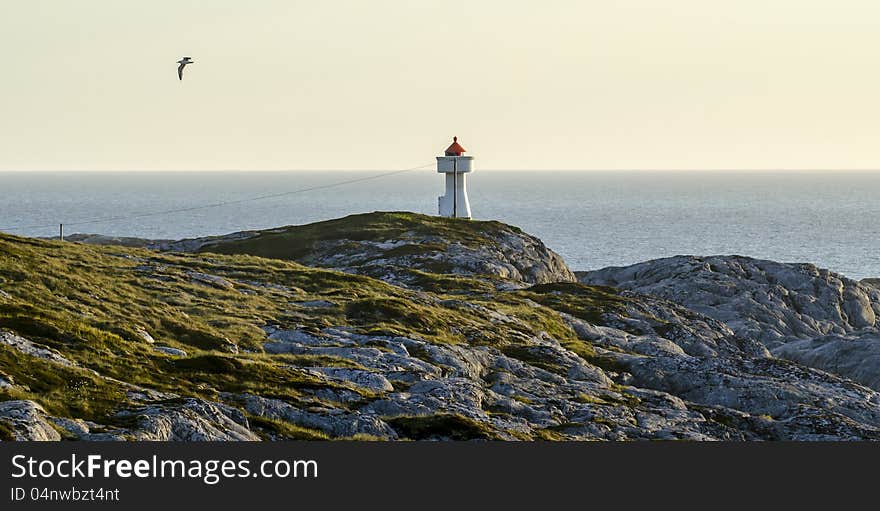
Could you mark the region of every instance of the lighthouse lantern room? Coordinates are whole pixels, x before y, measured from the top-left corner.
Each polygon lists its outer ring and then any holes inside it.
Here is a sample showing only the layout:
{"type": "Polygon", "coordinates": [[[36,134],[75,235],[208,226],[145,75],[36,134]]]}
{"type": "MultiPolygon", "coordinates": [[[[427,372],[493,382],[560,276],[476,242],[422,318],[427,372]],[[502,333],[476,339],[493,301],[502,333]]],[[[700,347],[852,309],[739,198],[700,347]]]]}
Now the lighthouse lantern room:
{"type": "Polygon", "coordinates": [[[445,151],[445,156],[437,156],[437,172],[445,174],[446,185],[445,195],[438,197],[439,216],[458,218],[471,218],[471,211],[466,188],[466,174],[473,171],[473,156],[464,156],[465,150],[458,142],[457,137],[453,137],[453,143],[445,151]]]}

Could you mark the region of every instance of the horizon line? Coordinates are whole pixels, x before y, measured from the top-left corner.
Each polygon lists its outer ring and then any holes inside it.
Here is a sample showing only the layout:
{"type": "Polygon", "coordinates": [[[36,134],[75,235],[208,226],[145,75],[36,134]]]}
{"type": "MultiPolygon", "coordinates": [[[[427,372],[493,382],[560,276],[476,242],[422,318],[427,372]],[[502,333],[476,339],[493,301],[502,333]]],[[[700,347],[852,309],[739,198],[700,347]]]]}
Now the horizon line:
{"type": "MultiPolygon", "coordinates": [[[[478,168],[474,171],[489,172],[854,172],[880,172],[880,168],[630,168],[624,169],[590,168],[579,169],[573,168],[478,168]]],[[[306,168],[284,169],[130,169],[0,169],[0,173],[29,173],[78,172],[111,173],[130,172],[153,173],[246,172],[262,172],[266,173],[285,172],[386,172],[391,169],[387,168],[306,168]]],[[[429,171],[434,169],[423,169],[429,171]]]]}

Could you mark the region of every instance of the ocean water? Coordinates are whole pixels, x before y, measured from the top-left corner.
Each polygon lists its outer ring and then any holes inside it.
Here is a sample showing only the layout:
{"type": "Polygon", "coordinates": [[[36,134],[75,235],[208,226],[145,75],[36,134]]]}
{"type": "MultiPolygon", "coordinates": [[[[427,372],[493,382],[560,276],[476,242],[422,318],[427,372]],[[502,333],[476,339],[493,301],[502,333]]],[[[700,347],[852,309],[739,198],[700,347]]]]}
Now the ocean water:
{"type": "MultiPolygon", "coordinates": [[[[857,279],[880,276],[880,173],[812,172],[633,172],[476,171],[469,176],[468,187],[474,219],[495,219],[518,226],[542,239],[576,270],[594,269],[680,254],[737,254],[788,262],[811,262],[857,279]]],[[[0,172],[0,229],[31,236],[57,235],[57,223],[65,223],[65,233],[83,232],[151,238],[183,238],[303,223],[377,210],[405,210],[435,215],[444,180],[434,170],[420,170],[341,186],[248,202],[163,215],[122,218],[314,187],[369,176],[377,173],[344,171],[298,172],[0,172]],[[91,223],[80,222],[109,218],[113,220],[91,223]]]]}

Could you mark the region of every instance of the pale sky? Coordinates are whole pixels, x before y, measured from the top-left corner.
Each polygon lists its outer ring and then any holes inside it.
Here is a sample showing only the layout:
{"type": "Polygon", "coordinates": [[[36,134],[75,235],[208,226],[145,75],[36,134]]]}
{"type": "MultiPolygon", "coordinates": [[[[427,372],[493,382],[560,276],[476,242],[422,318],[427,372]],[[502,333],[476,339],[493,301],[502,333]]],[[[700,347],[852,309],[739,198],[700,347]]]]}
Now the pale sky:
{"type": "Polygon", "coordinates": [[[443,1],[425,0],[153,0],[140,2],[112,0],[6,0],[0,3],[0,170],[398,169],[431,163],[456,134],[481,169],[878,169],[880,164],[880,5],[877,0],[494,0],[443,1]],[[179,83],[174,63],[184,55],[195,60],[179,83]]]}

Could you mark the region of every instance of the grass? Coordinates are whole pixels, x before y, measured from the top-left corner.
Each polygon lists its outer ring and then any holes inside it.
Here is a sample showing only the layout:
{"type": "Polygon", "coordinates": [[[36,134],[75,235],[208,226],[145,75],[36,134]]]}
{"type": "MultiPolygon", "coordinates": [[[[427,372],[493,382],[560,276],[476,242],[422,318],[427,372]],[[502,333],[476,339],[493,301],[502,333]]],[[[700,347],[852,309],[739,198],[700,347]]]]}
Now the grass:
{"type": "Polygon", "coordinates": [[[513,400],[526,405],[531,405],[533,404],[533,400],[525,396],[515,395],[514,395],[510,397],[513,399],[513,400]]]}
{"type": "Polygon", "coordinates": [[[381,332],[394,335],[407,335],[421,337],[426,335],[437,341],[455,343],[462,341],[461,337],[452,333],[453,327],[456,323],[455,316],[446,309],[433,310],[412,300],[395,297],[373,297],[349,301],[346,305],[345,310],[346,317],[351,324],[363,327],[369,332],[381,332]]]}
{"type": "Polygon", "coordinates": [[[324,387],[333,387],[334,384],[300,371],[270,356],[262,355],[224,355],[211,353],[185,358],[165,360],[166,373],[178,380],[184,380],[190,385],[196,385],[203,397],[216,398],[216,394],[220,392],[247,393],[295,401],[302,396],[301,390],[324,387]]]}
{"type": "Polygon", "coordinates": [[[564,368],[552,363],[545,357],[540,354],[540,350],[530,347],[519,345],[510,345],[499,348],[506,356],[517,359],[528,364],[545,370],[549,372],[563,375],[567,372],[564,368]]]}
{"type": "Polygon", "coordinates": [[[89,420],[105,420],[119,403],[125,399],[124,389],[120,384],[109,381],[81,368],[63,366],[26,355],[11,347],[0,344],[0,366],[7,372],[15,375],[16,387],[0,389],[0,400],[23,399],[33,399],[42,405],[48,413],[62,416],[83,418],[89,420]]]}
{"type": "MultiPolygon", "coordinates": [[[[326,384],[290,367],[311,365],[350,367],[356,364],[331,357],[318,358],[282,356],[272,357],[261,354],[266,336],[261,326],[285,321],[289,301],[336,297],[385,296],[403,291],[371,279],[306,268],[297,264],[244,256],[215,258],[154,253],[143,250],[43,241],[0,235],[0,288],[12,298],[0,298],[0,326],[61,352],[83,368],[65,368],[24,355],[8,347],[0,347],[0,369],[22,386],[3,398],[33,399],[54,414],[84,418],[98,422],[111,420],[116,409],[126,406],[127,400],[119,385],[107,383],[115,379],[150,388],[206,398],[215,398],[218,392],[250,392],[296,400],[303,389],[326,384]],[[191,281],[186,272],[199,271],[254,283],[237,285],[235,289],[218,289],[191,281]],[[138,335],[139,328],[148,331],[158,343],[186,350],[192,357],[176,360],[157,352],[138,335]],[[260,282],[280,284],[280,288],[259,286],[260,282]],[[235,355],[233,349],[254,351],[235,355]]],[[[295,320],[300,327],[317,331],[327,326],[347,324],[343,311],[307,311],[295,320]]],[[[409,333],[414,325],[399,325],[401,332],[409,333]]],[[[369,322],[368,314],[360,314],[365,324],[369,322]]]]}
{"type": "Polygon", "coordinates": [[[419,289],[431,292],[445,294],[482,294],[494,292],[494,286],[487,282],[488,278],[484,279],[479,279],[448,274],[428,272],[415,269],[401,269],[396,272],[404,275],[409,279],[405,282],[410,286],[419,289]]]}
{"type": "Polygon", "coordinates": [[[574,401],[584,404],[590,404],[605,405],[609,404],[607,401],[599,397],[584,393],[581,393],[574,397],[574,401]]]}
{"type": "Polygon", "coordinates": [[[594,324],[602,325],[604,322],[603,315],[611,313],[626,315],[627,298],[622,297],[612,288],[601,286],[593,286],[577,283],[561,283],[540,284],[530,287],[525,290],[516,292],[517,296],[530,299],[535,302],[594,324]]]}
{"type": "Polygon", "coordinates": [[[562,433],[555,431],[551,429],[540,429],[533,431],[533,439],[541,441],[563,441],[567,439],[562,433]]]}
{"type": "Polygon", "coordinates": [[[323,432],[303,427],[281,420],[247,414],[247,419],[252,430],[265,440],[328,440],[329,436],[323,432]]]}
{"type": "Polygon", "coordinates": [[[485,424],[457,414],[438,414],[436,415],[410,416],[402,416],[385,418],[385,420],[401,437],[414,440],[425,440],[445,438],[453,440],[488,440],[499,439],[498,434],[485,424]]]}
{"type": "Polygon", "coordinates": [[[0,420],[0,441],[14,441],[15,437],[13,429],[4,421],[0,420]]]}
{"type": "MultiPolygon", "coordinates": [[[[495,311],[517,319],[516,323],[505,324],[503,330],[510,330],[519,332],[526,336],[531,336],[543,332],[562,342],[569,341],[578,341],[576,334],[565,322],[554,309],[531,302],[518,292],[508,292],[471,299],[471,302],[495,311]]],[[[510,340],[508,336],[500,341],[510,340]]]]}
{"type": "Polygon", "coordinates": [[[593,365],[602,369],[608,372],[614,372],[618,373],[627,372],[628,368],[626,365],[620,362],[614,357],[607,355],[602,355],[594,354],[592,355],[582,356],[586,360],[593,365]]]}
{"type": "Polygon", "coordinates": [[[641,399],[627,391],[625,386],[616,384],[612,384],[611,389],[619,394],[621,398],[614,398],[609,395],[604,396],[606,401],[614,402],[621,404],[630,408],[634,408],[641,404],[641,399]]]}

